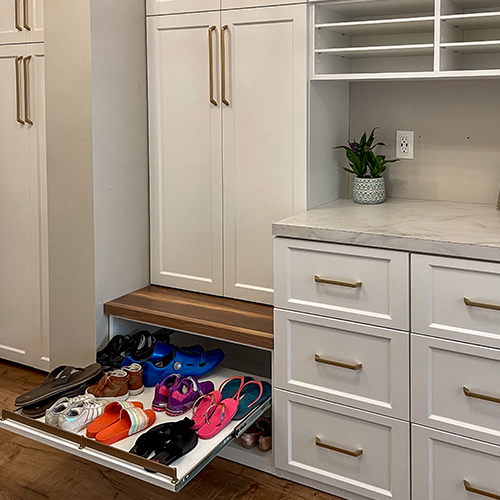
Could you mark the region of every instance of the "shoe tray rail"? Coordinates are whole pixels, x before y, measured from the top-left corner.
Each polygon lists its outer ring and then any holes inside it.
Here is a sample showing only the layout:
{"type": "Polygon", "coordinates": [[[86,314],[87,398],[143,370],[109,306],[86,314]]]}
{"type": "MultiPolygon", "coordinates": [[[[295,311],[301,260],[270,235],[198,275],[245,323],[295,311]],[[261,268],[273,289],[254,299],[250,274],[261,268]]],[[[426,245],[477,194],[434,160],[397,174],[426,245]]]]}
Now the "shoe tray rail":
{"type": "Polygon", "coordinates": [[[271,396],[248,414],[246,418],[207,455],[203,456],[194,468],[183,476],[179,477],[176,467],[167,466],[114,447],[103,444],[82,435],[72,433],[59,428],[50,426],[42,421],[29,418],[19,413],[20,410],[14,411],[3,409],[0,418],[0,427],[10,431],[63,450],[112,468],[172,491],[177,492],[194,477],[230,443],[241,436],[245,431],[271,408],[272,404],[271,396]],[[166,482],[157,477],[153,472],[165,476],[166,482]],[[89,450],[97,451],[100,457],[92,453],[84,453],[89,450]],[[135,473],[131,473],[130,465],[136,466],[135,473]]]}

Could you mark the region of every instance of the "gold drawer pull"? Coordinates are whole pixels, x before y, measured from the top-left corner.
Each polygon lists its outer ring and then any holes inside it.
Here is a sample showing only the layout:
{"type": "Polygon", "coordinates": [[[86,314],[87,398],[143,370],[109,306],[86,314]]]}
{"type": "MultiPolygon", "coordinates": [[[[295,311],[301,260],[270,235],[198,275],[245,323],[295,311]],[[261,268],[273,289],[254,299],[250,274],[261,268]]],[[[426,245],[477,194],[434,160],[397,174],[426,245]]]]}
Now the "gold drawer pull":
{"type": "Polygon", "coordinates": [[[467,491],[470,492],[490,498],[500,500],[500,495],[499,495],[482,490],[472,487],[468,481],[464,479],[464,486],[467,491]]]}
{"type": "Polygon", "coordinates": [[[487,401],[496,403],[500,403],[500,398],[498,398],[491,396],[481,394],[472,392],[468,388],[464,386],[463,389],[464,394],[468,397],[479,399],[487,401]]]}
{"type": "Polygon", "coordinates": [[[363,454],[363,450],[361,449],[354,451],[349,450],[338,447],[324,443],[322,442],[320,438],[316,436],[316,438],[315,442],[316,446],[340,453],[354,457],[358,457],[363,454]]]}
{"type": "Polygon", "coordinates": [[[362,286],[362,282],[348,282],[336,280],[332,280],[324,278],[322,278],[317,275],[316,274],[314,279],[316,283],[320,283],[334,285],[352,288],[359,288],[362,286]]]}
{"type": "Polygon", "coordinates": [[[500,312],[500,305],[490,304],[472,301],[464,296],[464,302],[467,306],[495,310],[499,310],[500,312]]]}
{"type": "Polygon", "coordinates": [[[319,363],[322,363],[334,366],[356,371],[356,370],[360,370],[362,367],[362,363],[352,364],[351,364],[335,361],[330,360],[322,358],[319,354],[315,354],[315,361],[319,363]]]}
{"type": "Polygon", "coordinates": [[[14,0],[15,8],[15,26],[18,31],[22,31],[22,28],[19,23],[20,23],[19,18],[19,1],[21,0],[14,0]]]}

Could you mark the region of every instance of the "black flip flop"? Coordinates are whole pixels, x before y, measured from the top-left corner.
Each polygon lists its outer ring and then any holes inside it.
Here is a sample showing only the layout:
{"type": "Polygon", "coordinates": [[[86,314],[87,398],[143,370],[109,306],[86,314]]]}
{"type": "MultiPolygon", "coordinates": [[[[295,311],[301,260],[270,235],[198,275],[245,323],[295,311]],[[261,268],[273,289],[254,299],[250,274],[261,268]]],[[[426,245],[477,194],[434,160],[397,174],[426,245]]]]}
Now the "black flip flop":
{"type": "Polygon", "coordinates": [[[102,373],[101,365],[97,363],[93,363],[84,369],[64,365],[54,369],[47,377],[41,385],[26,393],[19,396],[15,402],[15,406],[31,406],[48,399],[52,398],[92,380],[102,373]]]}
{"type": "Polygon", "coordinates": [[[171,438],[163,444],[158,444],[155,450],[156,454],[151,460],[168,466],[176,460],[194,449],[198,443],[198,436],[196,432],[190,428],[194,425],[194,421],[191,420],[187,425],[184,421],[188,419],[186,418],[181,422],[183,424],[175,434],[171,433],[171,438]]]}
{"type": "Polygon", "coordinates": [[[148,459],[158,445],[158,442],[165,442],[169,437],[172,429],[176,422],[168,422],[156,426],[138,437],[133,447],[133,448],[128,452],[148,459]]]}
{"type": "Polygon", "coordinates": [[[22,407],[20,414],[27,417],[35,419],[39,418],[44,416],[47,409],[51,407],[57,400],[63,397],[73,397],[84,394],[89,384],[83,384],[76,388],[60,394],[52,398],[44,400],[36,404],[22,407]]]}

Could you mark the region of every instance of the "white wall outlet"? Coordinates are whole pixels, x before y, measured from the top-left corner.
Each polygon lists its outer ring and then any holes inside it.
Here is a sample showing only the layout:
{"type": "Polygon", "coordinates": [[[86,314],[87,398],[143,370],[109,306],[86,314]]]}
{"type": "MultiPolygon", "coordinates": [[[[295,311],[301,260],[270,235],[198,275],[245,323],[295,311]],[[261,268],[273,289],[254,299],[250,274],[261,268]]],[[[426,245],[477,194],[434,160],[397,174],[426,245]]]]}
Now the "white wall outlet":
{"type": "Polygon", "coordinates": [[[396,158],[401,159],[414,159],[414,131],[396,131],[396,158]]]}

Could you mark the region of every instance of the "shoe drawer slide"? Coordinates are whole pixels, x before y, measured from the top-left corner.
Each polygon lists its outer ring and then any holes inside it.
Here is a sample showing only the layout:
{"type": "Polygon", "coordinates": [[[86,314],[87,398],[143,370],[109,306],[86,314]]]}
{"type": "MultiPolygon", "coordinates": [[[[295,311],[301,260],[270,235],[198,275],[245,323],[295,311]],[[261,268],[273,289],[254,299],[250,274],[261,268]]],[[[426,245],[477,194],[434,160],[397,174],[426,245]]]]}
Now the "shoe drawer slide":
{"type": "MultiPolygon", "coordinates": [[[[268,398],[249,413],[243,420],[230,422],[219,434],[208,440],[199,440],[196,449],[179,459],[171,466],[165,466],[127,452],[140,434],[136,434],[109,446],[100,443],[85,437],[85,431],[75,434],[48,425],[41,419],[36,420],[23,416],[17,411],[3,410],[0,419],[0,428],[7,430],[118,471],[176,493],[186,484],[228,445],[237,438],[266,412],[271,408],[271,398],[268,398]],[[145,466],[153,472],[146,471],[145,466]]],[[[218,369],[217,374],[208,377],[216,387],[226,378],[244,375],[241,373],[226,369],[218,369]]],[[[129,399],[143,402],[145,407],[150,407],[155,388],[146,388],[143,394],[129,399]]],[[[160,412],[154,425],[188,416],[170,417],[160,412]]]]}

